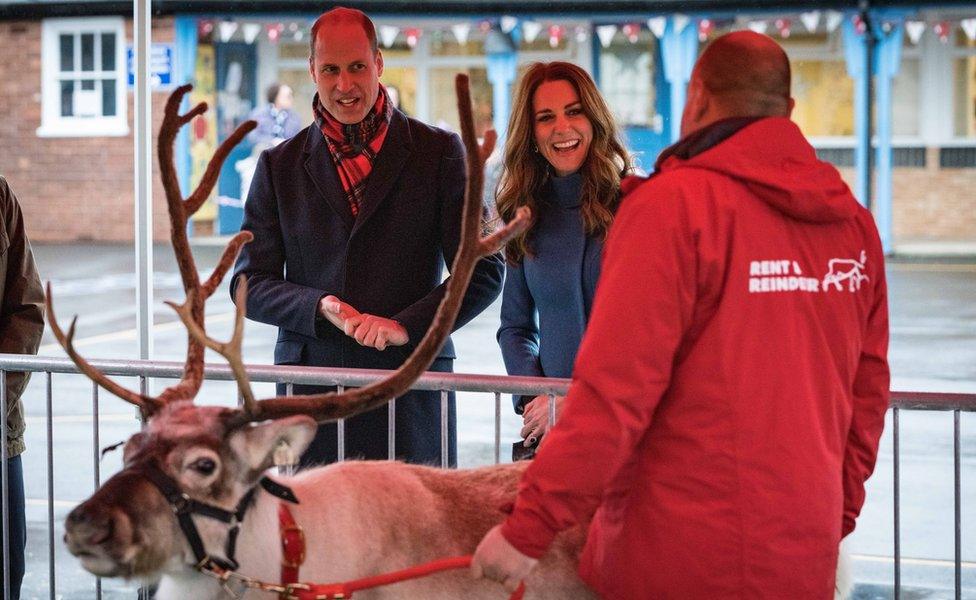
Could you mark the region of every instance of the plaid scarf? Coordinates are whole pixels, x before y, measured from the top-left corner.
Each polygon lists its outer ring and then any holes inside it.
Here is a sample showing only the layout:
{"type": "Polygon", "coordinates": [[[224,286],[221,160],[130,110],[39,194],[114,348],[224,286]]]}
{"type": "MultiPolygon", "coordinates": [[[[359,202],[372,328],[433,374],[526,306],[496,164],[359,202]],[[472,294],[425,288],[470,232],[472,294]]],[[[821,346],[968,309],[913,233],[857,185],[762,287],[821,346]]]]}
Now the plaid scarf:
{"type": "Polygon", "coordinates": [[[365,196],[366,184],[375,159],[384,141],[394,108],[387,98],[385,88],[380,84],[377,99],[373,107],[360,123],[348,125],[342,123],[333,117],[321,104],[317,92],[313,99],[313,110],[316,122],[323,134],[334,162],[353,217],[358,215],[361,203],[365,196]]]}

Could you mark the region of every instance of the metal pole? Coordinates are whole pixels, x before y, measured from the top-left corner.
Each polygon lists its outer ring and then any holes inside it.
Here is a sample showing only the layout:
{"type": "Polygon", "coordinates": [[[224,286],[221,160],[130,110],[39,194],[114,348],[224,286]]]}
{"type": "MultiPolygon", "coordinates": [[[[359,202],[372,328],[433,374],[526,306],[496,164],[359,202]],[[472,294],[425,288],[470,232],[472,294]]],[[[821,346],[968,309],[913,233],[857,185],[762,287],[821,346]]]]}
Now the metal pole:
{"type": "Polygon", "coordinates": [[[865,66],[866,92],[864,98],[867,124],[862,130],[864,137],[861,142],[866,150],[866,179],[864,184],[865,194],[863,201],[865,207],[871,212],[873,205],[873,172],[874,168],[873,153],[874,118],[874,76],[875,48],[877,41],[869,9],[870,5],[869,0],[859,0],[860,17],[865,27],[865,66]]]}
{"type": "Polygon", "coordinates": [[[47,454],[48,530],[49,594],[50,600],[55,600],[56,596],[55,561],[54,507],[54,469],[53,446],[53,376],[52,372],[46,372],[46,379],[47,454]]]}
{"type": "Polygon", "coordinates": [[[954,467],[954,504],[955,548],[954,564],[955,570],[955,600],[961,600],[962,588],[962,578],[961,571],[962,555],[961,550],[962,546],[961,531],[961,467],[960,424],[961,414],[960,410],[953,411],[954,429],[953,449],[954,467]]]}
{"type": "Polygon", "coordinates": [[[494,427],[494,460],[495,464],[500,464],[501,430],[501,392],[495,392],[494,395],[495,402],[494,427]]]}
{"type": "Polygon", "coordinates": [[[449,465],[449,392],[446,390],[441,390],[440,395],[440,428],[441,450],[441,467],[446,469],[449,465]]]}
{"type": "Polygon", "coordinates": [[[7,374],[6,370],[0,370],[0,433],[0,473],[0,499],[2,523],[2,557],[3,579],[3,599],[7,600],[11,598],[10,556],[8,551],[10,534],[9,507],[8,499],[9,495],[9,483],[7,437],[8,424],[7,419],[7,406],[9,399],[7,395],[6,384],[7,374]]]}
{"type": "Polygon", "coordinates": [[[152,307],[153,299],[152,276],[152,204],[151,99],[149,76],[149,53],[151,38],[151,0],[133,0],[133,58],[135,75],[134,120],[134,197],[135,205],[134,244],[136,279],[137,333],[140,359],[149,359],[152,355],[152,339],[151,335],[153,319],[152,307]]]}
{"type": "Polygon", "coordinates": [[[901,594],[901,555],[900,532],[900,466],[899,431],[899,410],[896,406],[892,411],[893,443],[893,472],[894,538],[894,600],[900,600],[901,594]]]}

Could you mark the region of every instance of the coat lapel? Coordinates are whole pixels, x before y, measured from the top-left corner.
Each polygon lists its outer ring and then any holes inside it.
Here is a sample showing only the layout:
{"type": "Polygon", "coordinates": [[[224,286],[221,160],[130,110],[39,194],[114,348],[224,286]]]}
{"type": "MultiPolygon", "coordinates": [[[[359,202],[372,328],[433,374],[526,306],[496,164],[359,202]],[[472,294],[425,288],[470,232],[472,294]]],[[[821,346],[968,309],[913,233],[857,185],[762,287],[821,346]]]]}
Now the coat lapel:
{"type": "Polygon", "coordinates": [[[388,196],[393,188],[399,175],[410,155],[412,146],[407,119],[400,111],[394,110],[387,135],[375,161],[367,182],[366,195],[352,230],[352,234],[356,233],[373,214],[388,196]]]}
{"type": "Polygon", "coordinates": [[[348,231],[353,230],[354,220],[334,164],[321,131],[313,124],[309,129],[308,135],[305,146],[305,151],[307,155],[304,166],[308,175],[321,195],[340,218],[348,231]]]}

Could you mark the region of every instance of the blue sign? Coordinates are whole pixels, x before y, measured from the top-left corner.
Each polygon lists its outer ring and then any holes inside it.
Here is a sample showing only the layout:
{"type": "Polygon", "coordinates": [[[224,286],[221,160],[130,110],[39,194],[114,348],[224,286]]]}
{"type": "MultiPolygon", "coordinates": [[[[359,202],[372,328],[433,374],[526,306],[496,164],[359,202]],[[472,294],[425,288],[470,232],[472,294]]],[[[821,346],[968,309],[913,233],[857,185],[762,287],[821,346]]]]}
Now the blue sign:
{"type": "MultiPolygon", "coordinates": [[[[173,71],[173,57],[174,49],[173,44],[163,43],[155,43],[151,45],[150,58],[150,84],[152,89],[168,89],[173,87],[172,75],[173,71]]],[[[133,87],[135,82],[134,65],[134,52],[132,46],[127,46],[127,55],[128,86],[133,87]]]]}

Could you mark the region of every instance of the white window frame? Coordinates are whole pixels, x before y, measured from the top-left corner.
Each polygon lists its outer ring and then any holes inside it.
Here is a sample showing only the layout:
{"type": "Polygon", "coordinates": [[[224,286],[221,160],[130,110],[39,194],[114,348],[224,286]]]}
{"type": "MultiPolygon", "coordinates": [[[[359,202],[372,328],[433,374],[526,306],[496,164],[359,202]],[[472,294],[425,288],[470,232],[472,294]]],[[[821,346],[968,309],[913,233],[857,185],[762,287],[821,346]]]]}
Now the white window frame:
{"type": "MultiPolygon", "coordinates": [[[[127,115],[127,84],[128,68],[126,60],[126,41],[123,17],[94,17],[90,18],[71,18],[43,19],[42,24],[42,69],[41,102],[42,106],[41,125],[36,131],[38,137],[108,137],[125,136],[129,134],[127,115]],[[76,34],[81,33],[112,33],[116,35],[115,53],[116,105],[116,116],[91,117],[62,116],[59,78],[60,70],[60,59],[59,36],[67,33],[76,34]]],[[[105,72],[96,71],[101,79],[105,72]]]]}

